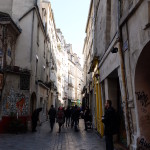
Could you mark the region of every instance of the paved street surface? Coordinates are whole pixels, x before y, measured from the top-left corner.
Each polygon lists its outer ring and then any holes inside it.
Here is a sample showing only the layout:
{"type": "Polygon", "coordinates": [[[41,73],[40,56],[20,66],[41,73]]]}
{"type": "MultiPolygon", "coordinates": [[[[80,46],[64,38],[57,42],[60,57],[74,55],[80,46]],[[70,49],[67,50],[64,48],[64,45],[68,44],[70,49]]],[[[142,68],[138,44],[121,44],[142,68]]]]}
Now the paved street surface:
{"type": "Polygon", "coordinates": [[[105,150],[105,145],[104,140],[99,137],[94,130],[84,131],[84,127],[83,120],[80,119],[79,132],[74,132],[74,130],[69,127],[69,128],[63,127],[61,133],[58,133],[58,126],[59,125],[55,124],[55,128],[53,132],[51,134],[49,126],[49,122],[46,122],[41,125],[43,126],[38,127],[36,133],[33,133],[29,132],[25,134],[16,134],[18,135],[12,134],[0,134],[0,150],[105,150]]]}

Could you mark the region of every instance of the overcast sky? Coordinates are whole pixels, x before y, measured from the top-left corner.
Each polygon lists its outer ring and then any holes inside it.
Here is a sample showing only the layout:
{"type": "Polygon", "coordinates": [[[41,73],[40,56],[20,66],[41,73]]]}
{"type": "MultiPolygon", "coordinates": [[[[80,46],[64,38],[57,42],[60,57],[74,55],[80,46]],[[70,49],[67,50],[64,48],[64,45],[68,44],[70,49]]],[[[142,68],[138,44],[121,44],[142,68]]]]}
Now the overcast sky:
{"type": "Polygon", "coordinates": [[[51,0],[51,2],[52,8],[54,12],[54,16],[56,25],[56,28],[60,28],[65,38],[66,42],[72,44],[74,53],[77,53],[79,56],[80,57],[82,56],[83,44],[84,44],[85,32],[86,25],[88,14],[90,2],[90,0],[51,0]]]}

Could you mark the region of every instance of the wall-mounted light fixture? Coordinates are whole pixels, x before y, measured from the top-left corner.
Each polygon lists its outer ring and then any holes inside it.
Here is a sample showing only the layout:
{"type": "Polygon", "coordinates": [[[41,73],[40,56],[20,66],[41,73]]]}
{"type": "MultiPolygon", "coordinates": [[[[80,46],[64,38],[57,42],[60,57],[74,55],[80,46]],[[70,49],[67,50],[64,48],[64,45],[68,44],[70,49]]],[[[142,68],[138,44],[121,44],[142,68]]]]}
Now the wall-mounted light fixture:
{"type": "Polygon", "coordinates": [[[111,51],[113,53],[117,53],[118,52],[118,48],[117,47],[113,47],[111,51]]]}

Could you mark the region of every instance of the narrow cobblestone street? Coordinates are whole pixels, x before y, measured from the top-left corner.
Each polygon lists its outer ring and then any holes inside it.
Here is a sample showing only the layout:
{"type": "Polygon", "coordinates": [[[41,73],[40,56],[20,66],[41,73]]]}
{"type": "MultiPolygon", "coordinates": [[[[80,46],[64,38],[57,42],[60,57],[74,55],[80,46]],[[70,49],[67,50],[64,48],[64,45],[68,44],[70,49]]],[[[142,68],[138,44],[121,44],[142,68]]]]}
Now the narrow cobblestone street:
{"type": "Polygon", "coordinates": [[[105,144],[104,139],[102,139],[98,136],[94,130],[84,131],[84,124],[83,120],[80,119],[79,132],[74,132],[74,130],[69,127],[70,128],[63,127],[61,133],[58,133],[58,126],[59,125],[55,124],[55,128],[53,132],[51,134],[49,126],[49,122],[46,122],[41,125],[43,126],[38,127],[36,133],[33,133],[29,132],[25,134],[16,134],[18,135],[12,134],[1,134],[0,137],[0,150],[99,150],[105,150],[105,144]]]}

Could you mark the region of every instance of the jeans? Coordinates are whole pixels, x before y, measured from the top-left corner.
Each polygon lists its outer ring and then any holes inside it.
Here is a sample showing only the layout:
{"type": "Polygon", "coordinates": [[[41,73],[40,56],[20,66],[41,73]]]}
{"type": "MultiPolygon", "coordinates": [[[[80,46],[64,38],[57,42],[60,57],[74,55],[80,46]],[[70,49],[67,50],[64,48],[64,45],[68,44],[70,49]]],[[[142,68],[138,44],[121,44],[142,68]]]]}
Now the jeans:
{"type": "Polygon", "coordinates": [[[50,119],[50,123],[51,131],[52,131],[54,126],[55,120],[56,119],[50,119]]]}
{"type": "Polygon", "coordinates": [[[70,117],[66,117],[66,126],[69,126],[70,122],[70,117]]]}

